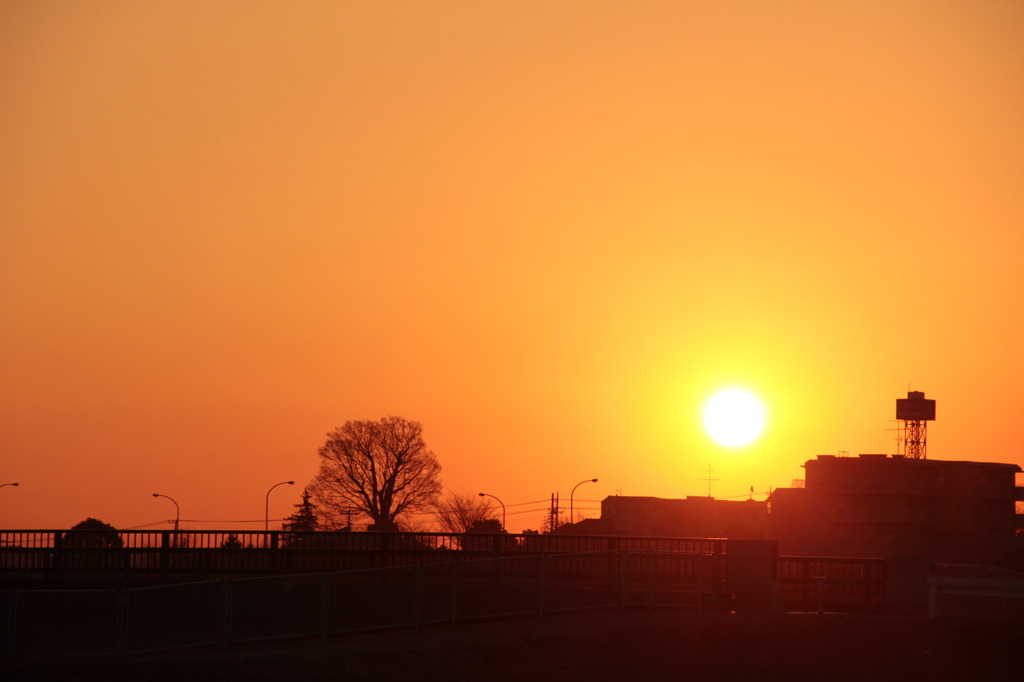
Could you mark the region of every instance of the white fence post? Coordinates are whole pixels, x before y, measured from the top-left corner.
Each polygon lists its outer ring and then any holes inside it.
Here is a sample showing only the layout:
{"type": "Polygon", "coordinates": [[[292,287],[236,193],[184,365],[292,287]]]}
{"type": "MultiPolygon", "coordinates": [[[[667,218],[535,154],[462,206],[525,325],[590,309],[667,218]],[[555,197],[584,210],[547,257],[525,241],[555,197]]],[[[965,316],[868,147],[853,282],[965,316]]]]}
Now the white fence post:
{"type": "Polygon", "coordinates": [[[816,586],[817,610],[818,614],[820,615],[824,614],[824,596],[826,576],[815,576],[814,579],[816,586]]]}

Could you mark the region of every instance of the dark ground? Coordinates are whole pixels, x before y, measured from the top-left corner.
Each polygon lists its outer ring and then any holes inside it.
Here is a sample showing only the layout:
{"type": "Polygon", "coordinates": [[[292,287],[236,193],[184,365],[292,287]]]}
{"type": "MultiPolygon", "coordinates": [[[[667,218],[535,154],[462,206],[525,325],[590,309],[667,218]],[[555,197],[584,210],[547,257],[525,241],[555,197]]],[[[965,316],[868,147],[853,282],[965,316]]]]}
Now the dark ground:
{"type": "Polygon", "coordinates": [[[252,647],[227,653],[217,652],[111,661],[21,661],[0,670],[3,682],[50,680],[86,682],[130,680],[134,682],[246,680],[288,682],[417,680],[450,682],[464,680],[478,682],[610,680],[699,680],[777,682],[801,680],[858,680],[911,682],[919,680],[1024,681],[1024,621],[952,620],[833,614],[717,614],[678,612],[595,612],[507,622],[484,623],[333,639],[323,642],[252,647]]]}

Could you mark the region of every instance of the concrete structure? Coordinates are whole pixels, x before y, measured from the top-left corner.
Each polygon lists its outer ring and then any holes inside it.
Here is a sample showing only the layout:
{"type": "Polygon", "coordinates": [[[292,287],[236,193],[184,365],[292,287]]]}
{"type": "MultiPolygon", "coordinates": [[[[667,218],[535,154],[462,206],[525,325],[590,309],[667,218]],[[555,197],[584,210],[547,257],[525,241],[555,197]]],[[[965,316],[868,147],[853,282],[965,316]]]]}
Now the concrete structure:
{"type": "Polygon", "coordinates": [[[945,562],[1005,564],[1005,556],[1012,550],[1016,527],[1015,504],[1024,490],[1015,486],[1015,474],[1022,470],[1014,464],[914,459],[901,456],[871,455],[842,457],[823,455],[805,463],[805,487],[776,489],[769,498],[768,536],[778,540],[780,555],[803,555],[882,557],[905,555],[926,556],[945,562]]]}
{"type": "Polygon", "coordinates": [[[605,524],[606,532],[611,535],[661,537],[699,537],[762,540],[767,538],[767,505],[765,501],[746,500],[738,501],[691,496],[684,499],[668,499],[652,497],[609,496],[602,501],[601,521],[605,524]]]}

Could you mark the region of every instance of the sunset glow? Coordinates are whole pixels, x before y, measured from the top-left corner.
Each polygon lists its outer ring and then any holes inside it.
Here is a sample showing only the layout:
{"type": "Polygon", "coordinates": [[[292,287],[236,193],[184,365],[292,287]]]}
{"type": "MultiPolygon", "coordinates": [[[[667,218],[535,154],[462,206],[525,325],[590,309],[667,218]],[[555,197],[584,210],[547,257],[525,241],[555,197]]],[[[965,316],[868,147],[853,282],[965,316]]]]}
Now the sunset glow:
{"type": "MultiPolygon", "coordinates": [[[[617,494],[673,498],[707,494],[708,465],[722,498],[789,485],[817,453],[895,453],[894,402],[912,384],[941,405],[928,434],[928,457],[1024,463],[1015,420],[992,419],[990,404],[1015,412],[1024,378],[1019,339],[1024,338],[1024,203],[1020,195],[1024,147],[1024,2],[720,2],[633,0],[363,2],[4,0],[0,13],[0,483],[0,526],[67,529],[90,516],[122,528],[168,528],[176,511],[155,490],[179,502],[182,529],[277,528],[315,476],[325,435],[347,422],[395,415],[420,423],[447,492],[496,494],[507,506],[510,531],[543,528],[555,492],[565,508],[576,482],[597,477],[573,498],[576,517],[598,516],[602,498],[617,494]],[[733,406],[707,431],[700,422],[709,395],[738,384],[750,387],[769,412],[764,428],[733,406]]],[[[417,512],[408,523],[429,528],[434,518],[417,512]]]]}

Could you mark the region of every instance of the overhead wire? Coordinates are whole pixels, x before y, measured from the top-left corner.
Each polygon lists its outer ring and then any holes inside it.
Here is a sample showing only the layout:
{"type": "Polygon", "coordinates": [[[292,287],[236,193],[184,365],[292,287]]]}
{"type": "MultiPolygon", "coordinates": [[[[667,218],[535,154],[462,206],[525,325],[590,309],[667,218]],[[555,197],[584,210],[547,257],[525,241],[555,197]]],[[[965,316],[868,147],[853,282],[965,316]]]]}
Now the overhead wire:
{"type": "MultiPolygon", "coordinates": [[[[505,511],[507,517],[521,517],[527,515],[532,515],[527,519],[519,518],[520,522],[528,521],[527,525],[542,525],[547,522],[550,511],[550,506],[505,511]]],[[[221,520],[211,519],[179,519],[177,523],[202,524],[249,524],[280,523],[287,519],[284,518],[266,519],[221,520]]],[[[415,521],[433,520],[437,518],[438,511],[419,511],[408,514],[415,521]]],[[[135,530],[174,523],[173,519],[147,523],[124,528],[124,530],[135,530]]],[[[511,503],[505,505],[506,509],[531,505],[546,504],[550,501],[544,499],[511,503]]],[[[587,507],[574,505],[575,511],[599,511],[599,507],[587,507]]],[[[469,511],[475,511],[479,508],[449,510],[442,513],[455,513],[469,511]]],[[[497,504],[486,505],[489,511],[493,512],[497,511],[497,504]]],[[[577,501],[595,503],[600,501],[582,499],[577,501]]],[[[564,505],[559,505],[560,511],[564,511],[564,505]]]]}

